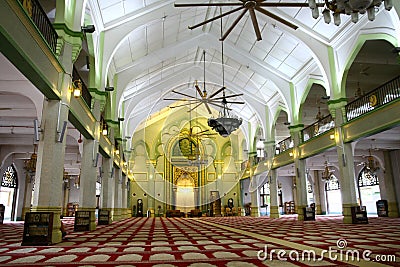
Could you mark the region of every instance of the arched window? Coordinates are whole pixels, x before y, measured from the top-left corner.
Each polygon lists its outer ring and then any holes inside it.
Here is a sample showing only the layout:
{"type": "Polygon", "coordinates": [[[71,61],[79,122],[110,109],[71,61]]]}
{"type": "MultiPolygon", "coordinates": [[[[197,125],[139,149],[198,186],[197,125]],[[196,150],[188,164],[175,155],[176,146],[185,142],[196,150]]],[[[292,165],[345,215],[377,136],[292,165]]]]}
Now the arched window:
{"type": "Polygon", "coordinates": [[[340,186],[339,181],[336,176],[332,174],[329,180],[329,181],[326,182],[325,187],[325,191],[329,191],[338,190],[340,189],[340,186]]]}
{"type": "Polygon", "coordinates": [[[370,186],[379,185],[379,183],[378,176],[374,173],[370,172],[367,168],[368,167],[364,167],[361,171],[358,177],[358,185],[359,187],[363,187],[370,186]]]}
{"type": "Polygon", "coordinates": [[[13,165],[10,165],[6,170],[3,175],[1,185],[3,187],[13,188],[17,188],[18,183],[17,182],[17,173],[13,165]]]}

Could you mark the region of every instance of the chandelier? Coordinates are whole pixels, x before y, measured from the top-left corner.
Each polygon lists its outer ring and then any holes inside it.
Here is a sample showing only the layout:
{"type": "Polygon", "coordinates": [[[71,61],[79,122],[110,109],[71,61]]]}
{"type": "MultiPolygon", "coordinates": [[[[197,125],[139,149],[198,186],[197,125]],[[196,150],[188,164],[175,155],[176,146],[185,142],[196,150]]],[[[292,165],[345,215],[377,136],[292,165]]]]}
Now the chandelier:
{"type": "Polygon", "coordinates": [[[216,131],[223,137],[225,137],[229,136],[232,132],[239,128],[242,122],[242,119],[235,116],[230,115],[229,110],[227,107],[227,104],[225,99],[223,99],[222,103],[223,107],[219,114],[219,117],[215,118],[209,118],[208,120],[208,124],[212,129],[216,131]]]}
{"type": "Polygon", "coordinates": [[[34,145],[34,151],[29,160],[24,161],[24,168],[28,173],[33,175],[36,171],[37,154],[36,153],[36,145],[34,145]]]}
{"type": "Polygon", "coordinates": [[[374,173],[378,170],[379,170],[379,167],[377,163],[374,159],[372,155],[371,156],[371,151],[369,148],[369,156],[367,156],[367,162],[365,163],[364,164],[366,168],[369,172],[374,173]]]}
{"type": "Polygon", "coordinates": [[[383,2],[386,10],[390,11],[393,6],[393,0],[322,0],[325,2],[320,4],[320,0],[309,0],[309,6],[311,9],[313,18],[317,19],[319,16],[319,7],[324,7],[322,14],[324,18],[325,23],[329,24],[331,21],[331,13],[332,13],[334,24],[338,26],[341,24],[341,20],[340,15],[343,14],[350,15],[352,22],[356,23],[359,19],[359,14],[363,14],[367,13],[369,21],[373,21],[374,19],[378,8],[383,2]]]}
{"type": "MultiPolygon", "coordinates": [[[[242,119],[231,115],[229,111],[230,110],[227,106],[228,102],[225,97],[224,68],[224,43],[222,40],[221,45],[221,56],[222,76],[223,90],[222,105],[221,109],[219,113],[219,117],[215,118],[208,118],[208,124],[211,128],[219,133],[222,137],[226,137],[230,135],[234,131],[239,128],[242,123],[242,119]]],[[[220,30],[222,36],[222,17],[221,21],[220,30]]],[[[232,102],[230,103],[244,104],[244,102],[232,102]]]]}
{"type": "Polygon", "coordinates": [[[324,117],[321,112],[320,110],[320,106],[318,106],[318,111],[315,118],[318,122],[319,121],[324,118],[324,117]]]}
{"type": "Polygon", "coordinates": [[[326,181],[329,181],[330,180],[334,170],[331,170],[329,169],[327,161],[326,160],[324,164],[325,166],[325,167],[322,173],[322,177],[321,178],[326,181]]]}

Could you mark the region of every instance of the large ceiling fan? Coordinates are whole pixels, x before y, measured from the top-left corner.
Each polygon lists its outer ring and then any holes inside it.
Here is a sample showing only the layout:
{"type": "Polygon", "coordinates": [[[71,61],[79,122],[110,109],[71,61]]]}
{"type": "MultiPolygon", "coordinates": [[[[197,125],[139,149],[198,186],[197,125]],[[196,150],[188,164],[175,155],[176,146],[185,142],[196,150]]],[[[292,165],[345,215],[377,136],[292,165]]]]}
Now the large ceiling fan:
{"type": "Polygon", "coordinates": [[[226,107],[226,104],[245,104],[241,101],[234,101],[226,100],[229,98],[241,96],[243,95],[243,93],[228,95],[225,94],[226,87],[222,86],[221,88],[209,95],[206,90],[205,81],[205,51],[203,51],[204,76],[204,77],[203,92],[196,81],[194,86],[197,92],[196,96],[193,96],[173,90],[171,91],[174,93],[187,97],[183,99],[175,98],[164,98],[164,100],[183,101],[188,102],[183,104],[175,106],[169,106],[172,108],[176,108],[190,105],[189,112],[197,108],[201,105],[204,104],[209,114],[212,114],[209,104],[221,108],[225,108],[231,111],[231,109],[226,107]],[[222,96],[218,95],[223,92],[222,96]],[[194,103],[194,107],[190,106],[194,103]]]}
{"type": "MultiPolygon", "coordinates": [[[[211,3],[184,3],[180,4],[176,3],[173,5],[176,7],[219,7],[228,6],[237,7],[231,10],[214,17],[206,20],[200,23],[193,26],[189,26],[189,29],[194,29],[201,26],[218,19],[236,12],[241,11],[240,15],[236,19],[233,23],[221,37],[220,40],[221,41],[225,40],[230,33],[239,22],[248,10],[254,29],[255,33],[257,37],[257,41],[262,40],[260,29],[258,24],[256,15],[254,11],[258,11],[278,21],[287,26],[296,30],[298,27],[290,22],[268,11],[263,7],[309,7],[309,3],[276,2],[267,2],[264,0],[240,0],[239,2],[211,3]]],[[[324,4],[317,3],[316,6],[324,6],[324,4]]]]}

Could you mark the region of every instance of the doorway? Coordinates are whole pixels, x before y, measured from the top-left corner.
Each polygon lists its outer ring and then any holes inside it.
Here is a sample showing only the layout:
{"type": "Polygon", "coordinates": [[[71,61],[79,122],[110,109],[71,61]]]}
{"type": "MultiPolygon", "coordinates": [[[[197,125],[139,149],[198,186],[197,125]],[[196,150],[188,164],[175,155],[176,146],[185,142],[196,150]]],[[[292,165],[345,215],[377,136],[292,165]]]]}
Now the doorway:
{"type": "Polygon", "coordinates": [[[176,188],[176,204],[177,210],[179,210],[186,213],[194,209],[195,203],[194,184],[193,179],[187,172],[183,172],[181,176],[181,177],[178,178],[176,188]]]}
{"type": "Polygon", "coordinates": [[[336,176],[335,177],[332,173],[329,180],[325,183],[326,203],[327,207],[326,208],[328,214],[342,214],[342,200],[340,186],[339,181],[336,176]]]}
{"type": "Polygon", "coordinates": [[[372,172],[365,166],[361,171],[358,176],[358,188],[360,201],[360,205],[365,206],[368,214],[376,215],[377,213],[376,202],[381,199],[379,184],[379,180],[377,174],[372,172]]]}
{"type": "Polygon", "coordinates": [[[16,169],[15,169],[13,165],[10,165],[6,170],[3,175],[1,184],[0,193],[0,203],[4,205],[5,207],[4,220],[6,221],[10,221],[15,219],[15,210],[16,204],[17,188],[18,182],[16,169]]]}

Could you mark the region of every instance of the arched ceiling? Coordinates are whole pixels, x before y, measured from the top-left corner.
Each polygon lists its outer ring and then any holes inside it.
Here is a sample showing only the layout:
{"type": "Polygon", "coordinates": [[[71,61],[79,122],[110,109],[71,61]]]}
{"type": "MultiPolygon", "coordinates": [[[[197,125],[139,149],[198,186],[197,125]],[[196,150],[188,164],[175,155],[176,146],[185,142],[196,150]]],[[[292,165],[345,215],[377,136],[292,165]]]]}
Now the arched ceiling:
{"type": "MultiPolygon", "coordinates": [[[[190,31],[187,26],[196,24],[232,9],[232,7],[219,7],[175,8],[173,3],[210,3],[204,0],[190,1],[181,0],[177,1],[146,0],[140,1],[114,0],[88,0],[87,12],[92,13],[92,19],[98,30],[104,32],[104,42],[102,58],[103,85],[109,83],[117,87],[116,100],[119,109],[117,115],[131,122],[126,134],[130,135],[143,117],[141,111],[157,112],[172,103],[161,99],[173,89],[195,95],[193,85],[196,79],[201,83],[203,79],[203,71],[201,61],[202,51],[206,50],[206,86],[209,93],[222,87],[221,44],[218,40],[221,35],[221,19],[190,31]]],[[[266,105],[274,113],[284,106],[289,112],[292,107],[290,91],[290,84],[311,77],[320,79],[326,82],[331,80],[327,52],[329,46],[337,45],[338,39],[370,23],[364,14],[356,25],[350,21],[350,16],[341,15],[341,26],[325,23],[322,15],[313,20],[310,8],[288,7],[284,8],[268,7],[268,11],[299,27],[295,30],[259,12],[255,12],[263,40],[257,42],[250,16],[246,13],[224,42],[225,85],[233,93],[243,93],[247,108],[236,104],[232,107],[235,113],[248,120],[256,113],[258,120],[264,121],[266,105]]],[[[237,18],[240,12],[236,12],[223,18],[222,23],[223,33],[227,30],[237,18]]],[[[307,3],[307,0],[294,0],[278,1],[273,2],[307,3]]],[[[382,5],[378,13],[386,16],[382,5]]],[[[230,2],[221,0],[212,2],[230,2]]]]}

